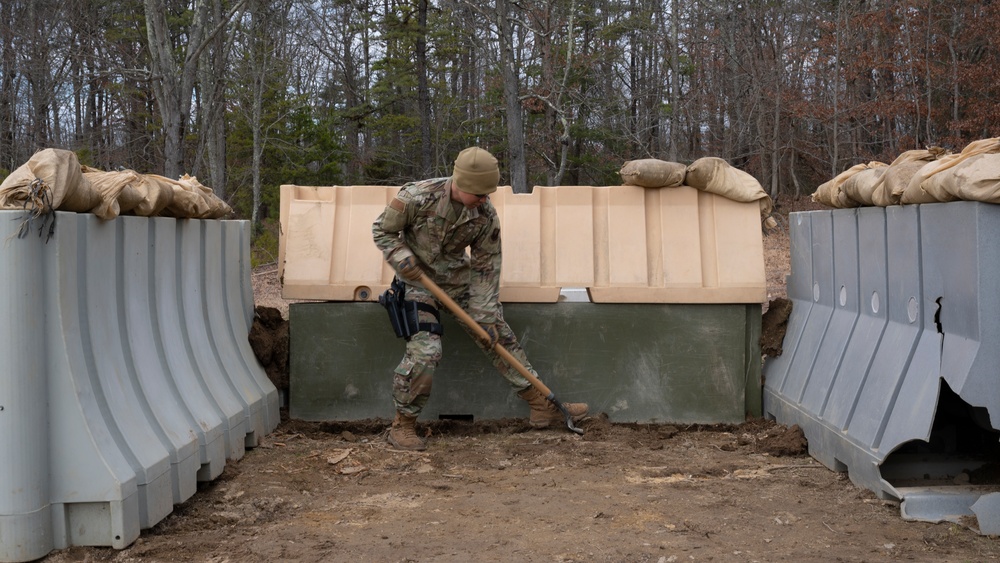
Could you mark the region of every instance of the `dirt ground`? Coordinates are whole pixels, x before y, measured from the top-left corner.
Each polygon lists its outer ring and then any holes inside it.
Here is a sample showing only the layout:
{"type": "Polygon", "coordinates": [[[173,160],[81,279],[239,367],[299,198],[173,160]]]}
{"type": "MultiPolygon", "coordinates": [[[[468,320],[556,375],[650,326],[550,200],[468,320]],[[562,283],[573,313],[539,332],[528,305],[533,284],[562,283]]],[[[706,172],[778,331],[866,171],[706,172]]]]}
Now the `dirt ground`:
{"type": "MultiPolygon", "coordinates": [[[[127,562],[202,561],[217,563],[295,561],[467,562],[472,561],[578,562],[789,561],[985,561],[1000,558],[1000,543],[959,525],[903,522],[897,503],[881,500],[810,458],[800,429],[754,419],[739,425],[693,426],[614,424],[598,413],[580,424],[586,433],[581,437],[564,429],[533,430],[522,420],[421,422],[418,427],[429,439],[429,450],[417,453],[393,451],[384,440],[387,420],[314,423],[286,420],[241,460],[229,461],[220,478],[200,486],[198,493],[124,550],[78,547],[49,554],[48,562],[113,561],[127,562]]],[[[788,235],[781,230],[765,237],[769,301],[785,297],[784,283],[788,270],[788,235]]],[[[258,306],[276,307],[287,319],[287,303],[280,299],[274,267],[253,273],[258,306]]],[[[777,202],[779,214],[812,206],[807,200],[777,202]]]]}

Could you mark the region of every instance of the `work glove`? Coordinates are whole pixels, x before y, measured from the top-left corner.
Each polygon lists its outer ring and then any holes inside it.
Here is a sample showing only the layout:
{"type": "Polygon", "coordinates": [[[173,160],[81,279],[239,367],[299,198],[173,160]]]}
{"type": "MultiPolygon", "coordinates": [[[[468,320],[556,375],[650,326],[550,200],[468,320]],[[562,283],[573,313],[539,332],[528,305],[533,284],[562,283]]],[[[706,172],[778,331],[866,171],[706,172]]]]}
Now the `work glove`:
{"type": "Polygon", "coordinates": [[[399,276],[409,281],[415,281],[419,279],[422,273],[422,271],[415,256],[411,255],[405,258],[398,263],[396,270],[399,276]]]}
{"type": "Polygon", "coordinates": [[[477,334],[480,343],[488,349],[492,349],[498,340],[498,333],[496,329],[496,325],[491,323],[480,323],[480,327],[486,332],[486,336],[488,336],[488,340],[477,334]]]}

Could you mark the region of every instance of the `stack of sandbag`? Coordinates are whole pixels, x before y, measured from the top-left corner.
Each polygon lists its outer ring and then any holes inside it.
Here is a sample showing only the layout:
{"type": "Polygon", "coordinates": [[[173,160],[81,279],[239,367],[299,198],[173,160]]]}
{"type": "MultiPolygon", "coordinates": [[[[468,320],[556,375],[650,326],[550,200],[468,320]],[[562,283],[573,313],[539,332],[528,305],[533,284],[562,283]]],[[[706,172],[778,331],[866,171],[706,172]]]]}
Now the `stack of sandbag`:
{"type": "Polygon", "coordinates": [[[960,200],[982,201],[992,203],[1000,203],[1000,138],[991,138],[972,142],[957,154],[949,154],[938,160],[926,164],[912,177],[901,198],[901,203],[907,204],[941,202],[960,200]]]}
{"type": "Polygon", "coordinates": [[[186,175],[176,180],[153,174],[141,174],[131,170],[105,171],[81,165],[72,150],[45,149],[38,152],[26,163],[17,169],[0,184],[0,208],[13,209],[25,209],[46,213],[56,210],[92,213],[105,220],[112,219],[122,214],[184,218],[217,219],[230,214],[233,210],[209,188],[203,185],[194,177],[186,175]]]}
{"type": "Polygon", "coordinates": [[[836,208],[946,202],[960,200],[1000,203],[1000,138],[990,138],[972,142],[956,155],[938,147],[906,151],[888,165],[876,162],[854,166],[818,187],[812,197],[814,201],[836,208]]]}
{"type": "Polygon", "coordinates": [[[652,188],[667,188],[685,185],[739,202],[747,203],[758,202],[764,224],[769,228],[776,226],[774,219],[770,217],[773,207],[771,198],[763,189],[761,185],[752,175],[731,166],[724,159],[713,157],[706,157],[697,160],[688,166],[678,163],[654,159],[644,159],[627,161],[619,172],[624,184],[652,188]]]}

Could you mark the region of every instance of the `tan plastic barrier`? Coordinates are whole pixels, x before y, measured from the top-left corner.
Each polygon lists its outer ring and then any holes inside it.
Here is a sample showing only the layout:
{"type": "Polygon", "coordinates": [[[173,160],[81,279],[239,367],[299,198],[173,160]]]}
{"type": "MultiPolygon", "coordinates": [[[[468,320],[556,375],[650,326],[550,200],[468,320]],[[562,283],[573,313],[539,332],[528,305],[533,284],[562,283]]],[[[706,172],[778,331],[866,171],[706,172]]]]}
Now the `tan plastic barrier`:
{"type": "MultiPolygon", "coordinates": [[[[760,303],[767,299],[759,204],[740,203],[686,186],[658,189],[629,186],[579,186],[535,187],[531,194],[514,194],[509,186],[503,186],[490,198],[501,218],[504,256],[500,295],[503,302],[557,302],[562,288],[587,288],[592,302],[609,303],[760,303]]],[[[390,284],[393,274],[372,241],[371,225],[399,187],[368,186],[304,187],[284,184],[281,189],[279,260],[284,298],[341,301],[372,301],[390,284]]]]}

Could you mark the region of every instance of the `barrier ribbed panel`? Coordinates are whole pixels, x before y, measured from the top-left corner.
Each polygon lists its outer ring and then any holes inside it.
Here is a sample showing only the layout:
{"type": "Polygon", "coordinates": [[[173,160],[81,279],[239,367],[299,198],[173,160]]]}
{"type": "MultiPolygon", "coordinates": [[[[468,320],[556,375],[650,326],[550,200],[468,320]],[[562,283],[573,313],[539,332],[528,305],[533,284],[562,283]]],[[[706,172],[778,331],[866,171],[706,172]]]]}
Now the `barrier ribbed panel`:
{"type": "MultiPolygon", "coordinates": [[[[996,394],[1000,348],[1000,297],[995,290],[1000,268],[1000,207],[975,201],[796,213],[790,217],[792,271],[787,290],[793,305],[781,356],[765,360],[764,413],[780,422],[802,426],[809,442],[810,454],[831,468],[848,471],[852,481],[885,497],[903,499],[903,513],[935,513],[942,519],[975,514],[985,534],[1000,529],[999,493],[936,491],[896,487],[887,482],[880,466],[890,454],[909,441],[929,441],[943,381],[968,405],[984,408],[994,431],[1000,418],[1000,395],[996,394]]],[[[923,474],[919,459],[907,473],[923,474]]]]}
{"type": "MultiPolygon", "coordinates": [[[[760,303],[767,299],[758,203],[739,203],[685,186],[655,190],[631,186],[579,186],[535,187],[530,194],[515,194],[505,185],[490,197],[501,218],[504,260],[501,282],[501,299],[506,302],[556,302],[563,288],[588,288],[592,302],[623,303],[760,303]]],[[[341,301],[373,301],[390,284],[393,274],[372,241],[371,225],[399,187],[357,186],[309,187],[286,185],[281,187],[279,262],[284,298],[341,301]]]]}
{"type": "Polygon", "coordinates": [[[105,223],[89,214],[57,213],[54,235],[48,240],[34,229],[26,238],[15,238],[23,214],[0,210],[0,355],[9,366],[0,375],[0,462],[0,562],[27,561],[42,557],[51,550],[76,545],[126,546],[196,492],[197,483],[220,476],[227,458],[235,459],[279,424],[278,396],[247,343],[253,308],[249,274],[249,230],[246,222],[123,217],[105,223]]]}

